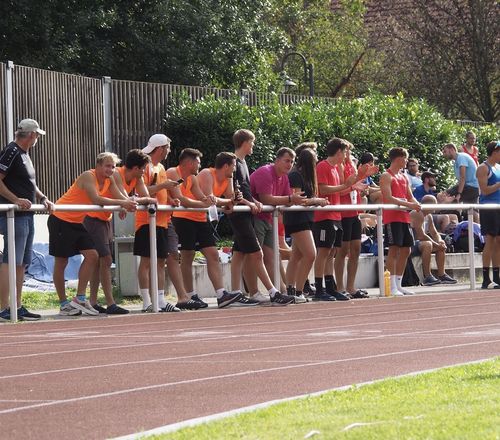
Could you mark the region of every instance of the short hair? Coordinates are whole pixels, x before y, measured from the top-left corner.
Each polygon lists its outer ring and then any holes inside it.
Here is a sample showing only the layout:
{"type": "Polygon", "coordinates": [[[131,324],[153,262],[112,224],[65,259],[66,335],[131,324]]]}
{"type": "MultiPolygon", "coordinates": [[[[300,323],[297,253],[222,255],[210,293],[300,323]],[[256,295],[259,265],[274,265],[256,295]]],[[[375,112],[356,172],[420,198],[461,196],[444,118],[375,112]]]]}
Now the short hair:
{"type": "Polygon", "coordinates": [[[331,139],[327,142],[326,149],[326,153],[328,157],[334,156],[339,150],[344,151],[350,144],[349,142],[344,139],[343,139],[335,137],[331,139]]]}
{"type": "Polygon", "coordinates": [[[296,154],[291,148],[286,147],[282,147],[277,151],[276,155],[276,159],[278,159],[282,157],[287,154],[291,156],[293,158],[295,158],[296,154]]]}
{"type": "Polygon", "coordinates": [[[457,147],[452,143],[449,143],[444,145],[443,150],[447,149],[451,149],[457,151],[457,147]]]}
{"type": "Polygon", "coordinates": [[[426,181],[424,180],[430,178],[434,178],[437,176],[432,172],[427,170],[422,173],[420,177],[421,177],[422,182],[426,181]]]}
{"type": "Polygon", "coordinates": [[[408,152],[405,148],[401,147],[394,147],[389,151],[388,155],[391,162],[398,158],[403,157],[407,158],[408,156],[408,152]]]}
{"type": "Polygon", "coordinates": [[[300,144],[295,148],[295,153],[297,157],[299,156],[301,152],[305,149],[310,149],[314,151],[317,151],[318,147],[318,144],[315,142],[304,142],[300,144]]]}
{"type": "Polygon", "coordinates": [[[239,129],[234,133],[232,138],[235,149],[239,149],[244,142],[255,140],[255,136],[253,132],[247,129],[239,129]]]}
{"type": "Polygon", "coordinates": [[[180,152],[179,157],[179,163],[183,162],[185,160],[194,160],[194,159],[203,157],[203,155],[199,150],[192,148],[185,148],[180,152]]]}
{"type": "Polygon", "coordinates": [[[476,136],[474,132],[472,131],[467,131],[465,135],[466,139],[467,138],[472,135],[473,136],[475,137],[476,136]]]}
{"type": "Polygon", "coordinates": [[[411,162],[413,162],[417,164],[418,166],[419,162],[418,159],[413,157],[409,158],[408,159],[408,165],[411,162]]]}
{"type": "Polygon", "coordinates": [[[371,153],[369,152],[365,152],[360,156],[359,160],[359,164],[362,165],[372,162],[376,162],[374,161],[378,159],[371,153]]]}
{"type": "Polygon", "coordinates": [[[96,165],[101,165],[105,162],[109,160],[113,161],[115,165],[122,161],[121,160],[115,153],[108,152],[104,152],[99,154],[98,154],[96,158],[96,165]]]}
{"type": "Polygon", "coordinates": [[[500,149],[500,142],[498,141],[490,141],[486,146],[487,156],[489,157],[498,149],[500,149]]]}
{"type": "Polygon", "coordinates": [[[430,194],[425,194],[427,195],[424,195],[421,201],[422,204],[436,204],[437,202],[437,200],[435,196],[430,194]]]}
{"type": "Polygon", "coordinates": [[[237,157],[234,153],[228,152],[222,152],[218,154],[217,153],[214,164],[216,169],[220,169],[225,165],[231,165],[237,158],[237,157]]]}
{"type": "Polygon", "coordinates": [[[133,169],[135,167],[142,168],[151,161],[150,156],[142,151],[141,149],[133,149],[128,152],[124,162],[124,166],[129,169],[133,169]]]}

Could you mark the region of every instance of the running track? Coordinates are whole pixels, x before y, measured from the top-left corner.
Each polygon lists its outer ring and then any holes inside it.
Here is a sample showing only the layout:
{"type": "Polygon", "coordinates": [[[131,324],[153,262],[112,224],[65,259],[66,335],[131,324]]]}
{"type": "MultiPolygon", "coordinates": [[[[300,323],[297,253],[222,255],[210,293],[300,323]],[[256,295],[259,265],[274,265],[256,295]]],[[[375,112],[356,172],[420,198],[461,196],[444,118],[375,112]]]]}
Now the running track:
{"type": "Polygon", "coordinates": [[[263,402],[426,369],[500,356],[500,291],[483,291],[383,299],[357,300],[344,303],[314,303],[285,307],[235,308],[217,311],[186,312],[181,314],[131,315],[124,317],[45,321],[25,324],[0,326],[0,425],[2,438],[17,439],[110,438],[263,402]]]}

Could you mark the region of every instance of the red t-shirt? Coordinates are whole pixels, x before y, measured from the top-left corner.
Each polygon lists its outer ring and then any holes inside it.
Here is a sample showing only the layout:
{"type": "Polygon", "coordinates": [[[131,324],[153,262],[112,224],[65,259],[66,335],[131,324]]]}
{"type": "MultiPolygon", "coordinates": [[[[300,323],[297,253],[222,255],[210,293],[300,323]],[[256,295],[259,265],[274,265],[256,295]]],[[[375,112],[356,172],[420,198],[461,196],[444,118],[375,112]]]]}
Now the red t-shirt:
{"type": "MultiPolygon", "coordinates": [[[[388,172],[392,176],[391,185],[391,192],[393,197],[403,200],[407,201],[408,191],[408,181],[404,174],[399,172],[395,175],[389,169],[388,172]]],[[[408,211],[392,210],[387,210],[383,209],[383,223],[385,224],[395,222],[410,223],[410,215],[408,211]]],[[[384,204],[388,202],[383,199],[382,201],[384,204]]]]}
{"type": "MultiPolygon", "coordinates": [[[[360,204],[361,200],[360,196],[359,191],[353,189],[351,192],[340,196],[340,203],[346,205],[360,204]]],[[[350,175],[356,174],[356,170],[352,163],[349,161],[344,164],[344,179],[347,179],[350,175]]],[[[359,211],[341,211],[341,218],[349,218],[356,217],[359,213],[359,211]]]]}
{"type": "MultiPolygon", "coordinates": [[[[337,166],[332,166],[326,159],[317,164],[316,170],[318,185],[323,184],[334,186],[340,185],[340,180],[337,166]]],[[[325,220],[332,220],[341,221],[341,213],[338,211],[314,211],[314,222],[317,222],[325,220]]],[[[329,200],[329,205],[340,205],[340,197],[338,192],[332,194],[324,195],[320,193],[319,197],[325,197],[329,200]]]]}

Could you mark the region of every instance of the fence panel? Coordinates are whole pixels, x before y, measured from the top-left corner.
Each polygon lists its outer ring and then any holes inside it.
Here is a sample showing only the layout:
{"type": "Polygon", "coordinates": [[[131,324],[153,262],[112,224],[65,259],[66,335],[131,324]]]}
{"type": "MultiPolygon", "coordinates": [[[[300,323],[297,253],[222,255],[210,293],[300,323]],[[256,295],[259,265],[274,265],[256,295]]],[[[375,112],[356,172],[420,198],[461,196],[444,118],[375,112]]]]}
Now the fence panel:
{"type": "Polygon", "coordinates": [[[6,95],[5,91],[6,85],[6,63],[0,63],[0,148],[7,144],[7,137],[6,114],[6,95]]]}
{"type": "Polygon", "coordinates": [[[30,152],[37,174],[38,185],[50,198],[55,200],[67,189],[78,174],[94,166],[96,155],[104,150],[103,98],[101,80],[74,75],[15,65],[13,76],[14,120],[9,122],[15,124],[22,119],[29,117],[38,120],[42,128],[47,131],[47,135],[40,138],[38,143],[30,152]]]}

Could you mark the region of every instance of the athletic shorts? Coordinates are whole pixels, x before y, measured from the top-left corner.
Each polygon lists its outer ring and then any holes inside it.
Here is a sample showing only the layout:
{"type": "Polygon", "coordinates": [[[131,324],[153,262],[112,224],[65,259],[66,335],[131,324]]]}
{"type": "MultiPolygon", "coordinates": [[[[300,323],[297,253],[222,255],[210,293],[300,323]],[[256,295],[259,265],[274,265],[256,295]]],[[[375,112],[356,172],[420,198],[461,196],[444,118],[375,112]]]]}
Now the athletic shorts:
{"type": "Polygon", "coordinates": [[[413,235],[410,226],[410,224],[401,222],[392,222],[384,225],[384,246],[412,247],[414,243],[413,235]]]}
{"type": "Polygon", "coordinates": [[[317,248],[324,248],[341,247],[343,231],[342,228],[342,222],[333,220],[322,220],[313,224],[313,233],[315,244],[317,248]]]}
{"type": "MultiPolygon", "coordinates": [[[[134,255],[150,258],[150,243],[149,224],[144,224],[135,233],[133,252],[134,255]]],[[[156,233],[157,258],[164,259],[168,257],[168,237],[167,228],[156,226],[156,233]]]]}
{"type": "Polygon", "coordinates": [[[178,237],[175,228],[171,222],[170,222],[167,229],[167,251],[169,255],[174,254],[174,255],[178,253],[179,243],[178,237]]]}
{"type": "Polygon", "coordinates": [[[112,254],[111,252],[113,237],[110,221],[104,221],[100,219],[88,216],[84,218],[83,224],[86,230],[88,231],[94,242],[95,248],[97,250],[99,257],[104,257],[112,254]]]}
{"type": "Polygon", "coordinates": [[[49,254],[55,257],[69,258],[80,253],[81,250],[96,249],[93,239],[82,223],[73,223],[62,220],[57,217],[50,215],[47,222],[49,233],[49,254]]]}
{"type": "Polygon", "coordinates": [[[286,235],[290,235],[299,232],[304,231],[308,231],[306,230],[312,231],[312,230],[314,223],[312,222],[303,222],[305,223],[293,224],[288,224],[284,225],[285,227],[285,231],[286,235]]]}
{"type": "Polygon", "coordinates": [[[254,218],[254,227],[256,236],[260,246],[264,246],[264,245],[268,247],[273,248],[273,242],[274,244],[272,225],[268,222],[259,218],[254,218]]]}
{"type": "Polygon", "coordinates": [[[261,247],[257,238],[254,227],[254,218],[252,214],[248,213],[236,213],[228,216],[234,236],[233,251],[240,252],[246,254],[257,252],[261,250],[261,247]]]}
{"type": "Polygon", "coordinates": [[[420,240],[414,240],[414,243],[412,247],[411,248],[411,252],[410,256],[413,257],[420,256],[421,254],[420,244],[420,240]]]}
{"type": "MultiPolygon", "coordinates": [[[[462,194],[460,199],[460,203],[468,203],[473,204],[478,203],[479,195],[479,189],[475,187],[465,185],[462,191],[462,194]]],[[[458,193],[458,184],[450,188],[446,192],[450,195],[455,197],[458,193]]]]}
{"type": "MultiPolygon", "coordinates": [[[[30,266],[32,259],[32,251],[34,235],[34,215],[24,215],[14,217],[15,258],[16,262],[15,261],[16,266],[30,266]]],[[[8,264],[8,243],[7,220],[6,214],[0,218],[0,234],[3,235],[4,243],[3,255],[0,259],[3,263],[8,264]]]]}
{"type": "Polygon", "coordinates": [[[207,221],[203,222],[199,222],[183,218],[173,217],[172,221],[175,228],[180,246],[178,247],[182,251],[191,251],[211,247],[215,247],[216,243],[211,224],[207,221]]]}
{"type": "Polygon", "coordinates": [[[347,242],[357,240],[361,240],[361,222],[358,216],[354,217],[347,217],[342,219],[342,226],[343,232],[342,237],[342,241],[347,242]]]}
{"type": "Polygon", "coordinates": [[[481,232],[483,235],[500,236],[500,210],[480,210],[480,218],[481,232]]]}

